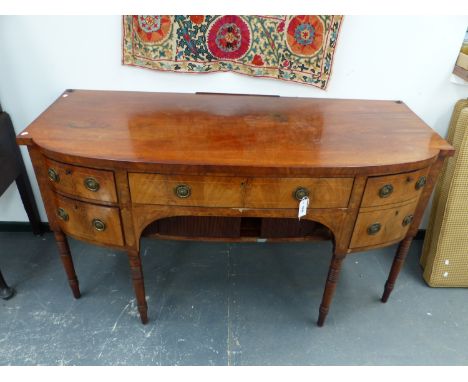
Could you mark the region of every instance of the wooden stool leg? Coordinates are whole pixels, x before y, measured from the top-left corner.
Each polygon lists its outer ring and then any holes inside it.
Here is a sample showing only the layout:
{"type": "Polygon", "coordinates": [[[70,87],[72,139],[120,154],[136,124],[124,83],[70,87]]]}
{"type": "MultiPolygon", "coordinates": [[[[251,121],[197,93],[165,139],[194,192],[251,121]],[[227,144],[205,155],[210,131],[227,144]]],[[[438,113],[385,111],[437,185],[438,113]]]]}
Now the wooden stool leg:
{"type": "Polygon", "coordinates": [[[394,258],[393,262],[389,276],[385,285],[385,289],[381,299],[384,304],[388,299],[394,287],[396,280],[404,262],[408,253],[411,244],[414,237],[408,237],[400,242],[398,249],[394,258]]]}
{"type": "Polygon", "coordinates": [[[76,275],[73,262],[71,255],[69,246],[68,241],[65,235],[61,232],[54,232],[55,238],[59,251],[60,256],[67,275],[69,284],[75,298],[80,298],[81,294],[79,288],[79,284],[76,275]]]}
{"type": "Polygon", "coordinates": [[[138,309],[142,323],[145,324],[148,322],[147,313],[147,305],[145,291],[144,280],[140,256],[139,251],[129,251],[128,254],[130,265],[133,284],[137,301],[138,309]]]}
{"type": "Polygon", "coordinates": [[[319,316],[317,324],[320,327],[322,327],[324,323],[327,316],[332,299],[336,288],[339,275],[341,267],[342,260],[344,259],[344,256],[338,256],[334,254],[331,261],[327,278],[325,289],[323,295],[322,301],[319,312],[319,316]]]}
{"type": "Polygon", "coordinates": [[[0,298],[7,300],[11,298],[15,294],[15,290],[14,289],[9,287],[4,279],[2,274],[0,270],[0,298]]]}

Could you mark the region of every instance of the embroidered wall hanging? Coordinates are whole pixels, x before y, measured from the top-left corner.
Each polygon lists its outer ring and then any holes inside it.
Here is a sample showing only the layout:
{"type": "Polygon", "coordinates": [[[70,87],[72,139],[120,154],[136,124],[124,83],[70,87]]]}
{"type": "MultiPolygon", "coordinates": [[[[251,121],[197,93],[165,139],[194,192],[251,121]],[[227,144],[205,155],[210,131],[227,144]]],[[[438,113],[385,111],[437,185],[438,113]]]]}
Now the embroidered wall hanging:
{"type": "Polygon", "coordinates": [[[201,73],[221,71],[231,71],[258,77],[274,78],[302,83],[325,89],[328,82],[342,16],[322,16],[314,15],[292,16],[249,16],[227,15],[222,16],[206,15],[199,16],[135,15],[123,16],[123,64],[166,71],[201,73]]]}

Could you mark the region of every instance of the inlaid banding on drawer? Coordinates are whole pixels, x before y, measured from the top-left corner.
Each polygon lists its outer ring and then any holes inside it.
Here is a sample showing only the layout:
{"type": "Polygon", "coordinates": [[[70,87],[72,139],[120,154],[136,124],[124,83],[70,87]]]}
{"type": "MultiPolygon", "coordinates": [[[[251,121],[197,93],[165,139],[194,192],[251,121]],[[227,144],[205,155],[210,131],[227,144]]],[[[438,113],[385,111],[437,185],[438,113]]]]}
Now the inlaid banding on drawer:
{"type": "Polygon", "coordinates": [[[99,206],[78,201],[55,194],[55,205],[57,220],[64,232],[75,236],[79,238],[91,240],[100,243],[120,246],[124,244],[120,219],[119,209],[114,207],[99,206]]]}
{"type": "Polygon", "coordinates": [[[57,190],[73,196],[81,197],[94,200],[116,203],[117,197],[113,172],[105,170],[98,170],[56,162],[50,159],[46,159],[49,180],[53,187],[57,190]]]}
{"type": "Polygon", "coordinates": [[[342,208],[347,207],[349,200],[353,184],[353,178],[252,178],[247,182],[245,201],[245,207],[260,208],[298,208],[300,196],[309,196],[309,208],[342,208]]]}
{"type": "Polygon", "coordinates": [[[370,177],[367,182],[361,205],[363,207],[380,206],[403,202],[416,198],[418,198],[425,185],[428,172],[427,168],[407,173],[386,176],[370,177]]]}
{"type": "Polygon", "coordinates": [[[242,207],[243,191],[243,185],[246,178],[234,177],[200,176],[170,175],[135,173],[129,173],[129,181],[132,203],[149,204],[174,205],[212,207],[242,207]]]}

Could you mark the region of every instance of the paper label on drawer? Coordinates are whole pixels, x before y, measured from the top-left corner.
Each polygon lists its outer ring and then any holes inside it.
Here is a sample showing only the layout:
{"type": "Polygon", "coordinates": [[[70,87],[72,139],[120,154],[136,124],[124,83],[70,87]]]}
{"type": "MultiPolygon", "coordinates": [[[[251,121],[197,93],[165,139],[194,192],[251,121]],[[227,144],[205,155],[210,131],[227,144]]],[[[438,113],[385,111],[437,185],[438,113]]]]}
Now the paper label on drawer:
{"type": "Polygon", "coordinates": [[[299,204],[298,217],[299,219],[307,214],[307,210],[309,203],[309,198],[306,196],[302,198],[299,204]]]}

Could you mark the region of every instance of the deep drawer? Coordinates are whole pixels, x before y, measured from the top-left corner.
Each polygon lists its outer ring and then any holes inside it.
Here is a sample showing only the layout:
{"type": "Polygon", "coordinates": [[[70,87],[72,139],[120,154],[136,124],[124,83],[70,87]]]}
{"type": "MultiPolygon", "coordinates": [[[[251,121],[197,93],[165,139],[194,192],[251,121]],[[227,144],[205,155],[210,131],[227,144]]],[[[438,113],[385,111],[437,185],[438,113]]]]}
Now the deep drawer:
{"type": "Polygon", "coordinates": [[[350,248],[357,248],[384,244],[403,239],[411,225],[414,212],[418,201],[392,208],[387,208],[370,211],[360,211],[356,223],[351,241],[350,248]]]}
{"type": "Polygon", "coordinates": [[[114,207],[99,206],[70,199],[56,194],[55,197],[55,209],[61,229],[66,233],[79,238],[91,240],[99,243],[115,245],[119,246],[124,244],[120,218],[119,209],[114,207]]]}

